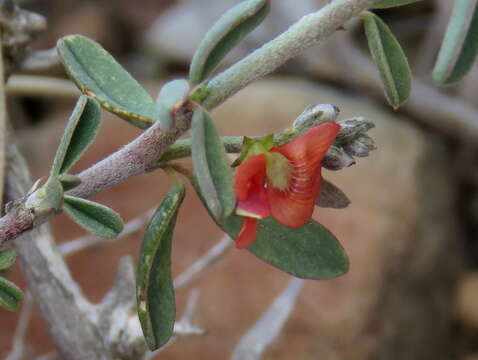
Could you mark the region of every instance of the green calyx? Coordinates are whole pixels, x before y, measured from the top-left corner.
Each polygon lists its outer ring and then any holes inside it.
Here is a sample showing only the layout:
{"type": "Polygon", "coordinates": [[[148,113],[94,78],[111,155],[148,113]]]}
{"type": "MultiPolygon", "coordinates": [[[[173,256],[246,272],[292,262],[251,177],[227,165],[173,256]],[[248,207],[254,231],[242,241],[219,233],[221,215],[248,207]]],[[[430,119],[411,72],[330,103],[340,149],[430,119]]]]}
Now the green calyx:
{"type": "Polygon", "coordinates": [[[266,136],[261,138],[252,138],[244,137],[243,143],[242,150],[238,158],[233,162],[232,167],[236,167],[238,166],[249,157],[265,153],[272,149],[274,136],[272,133],[266,136]]]}

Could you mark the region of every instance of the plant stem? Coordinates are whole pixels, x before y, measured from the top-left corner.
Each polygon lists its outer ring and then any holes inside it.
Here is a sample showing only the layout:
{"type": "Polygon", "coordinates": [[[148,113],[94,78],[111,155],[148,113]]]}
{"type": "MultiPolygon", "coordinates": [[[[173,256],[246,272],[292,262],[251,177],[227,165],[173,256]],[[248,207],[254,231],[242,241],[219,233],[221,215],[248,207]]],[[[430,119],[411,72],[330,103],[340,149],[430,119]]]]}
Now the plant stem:
{"type": "MultiPolygon", "coordinates": [[[[378,0],[335,0],[314,13],[306,16],[281,35],[247,57],[209,82],[206,86],[207,97],[202,105],[211,110],[251,82],[270,73],[290,59],[307,48],[323,41],[347,21],[377,1],[378,0]]],[[[138,175],[146,171],[156,164],[161,155],[189,128],[194,108],[192,103],[186,102],[184,106],[175,113],[177,128],[169,132],[162,131],[158,122],[140,136],[116,152],[79,174],[82,183],[76,188],[69,192],[70,195],[86,198],[124,181],[133,176],[138,175]]],[[[0,218],[0,229],[7,229],[0,233],[0,247],[5,240],[9,229],[18,228],[27,229],[33,227],[33,218],[31,224],[19,224],[14,217],[0,218]]],[[[25,211],[32,212],[27,207],[25,211]]]]}
{"type": "Polygon", "coordinates": [[[347,21],[378,1],[376,0],[334,0],[319,11],[305,16],[286,31],[225,71],[214,78],[200,90],[208,94],[202,104],[206,108],[210,109],[215,107],[252,82],[270,73],[308,48],[321,42],[327,38],[347,21]]]}

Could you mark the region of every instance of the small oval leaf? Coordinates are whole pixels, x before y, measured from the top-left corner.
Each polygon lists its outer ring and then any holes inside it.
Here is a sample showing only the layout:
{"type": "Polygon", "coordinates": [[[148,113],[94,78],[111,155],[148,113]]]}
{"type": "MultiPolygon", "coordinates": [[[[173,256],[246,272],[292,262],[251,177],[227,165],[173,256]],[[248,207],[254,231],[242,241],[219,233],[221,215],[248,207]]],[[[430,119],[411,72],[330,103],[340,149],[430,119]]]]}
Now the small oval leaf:
{"type": "Polygon", "coordinates": [[[192,142],[191,146],[192,156],[195,171],[200,190],[208,208],[216,219],[225,218],[231,214],[235,207],[236,200],[233,185],[233,179],[232,172],[225,151],[224,144],[220,138],[212,120],[208,113],[202,109],[197,109],[194,113],[192,121],[192,142]]]}
{"type": "Polygon", "coordinates": [[[83,154],[95,138],[99,128],[101,119],[100,109],[98,104],[95,100],[90,99],[86,96],[81,96],[78,100],[76,105],[68,121],[62,137],[52,165],[51,174],[55,176],[69,170],[83,154]]]}
{"type": "Polygon", "coordinates": [[[51,170],[51,175],[55,176],[59,174],[63,164],[65,157],[67,151],[76,126],[80,120],[82,114],[88,101],[88,96],[80,96],[70,116],[61,139],[57,150],[55,156],[51,170]]]}
{"type": "Polygon", "coordinates": [[[70,129],[67,128],[66,131],[71,131],[71,135],[69,134],[70,139],[64,158],[62,165],[60,169],[60,173],[65,173],[78,161],[94,140],[99,130],[101,123],[101,111],[97,101],[89,98],[78,121],[75,126],[70,129]]]}
{"type": "MultiPolygon", "coordinates": [[[[315,279],[329,279],[347,273],[349,265],[348,258],[343,248],[333,234],[320,224],[312,221],[297,229],[285,227],[270,217],[259,221],[258,233],[254,242],[248,247],[249,251],[262,260],[290,274],[300,278],[315,279]]],[[[243,219],[238,216],[231,216],[219,225],[233,238],[235,238],[242,224],[243,219]]]]}
{"type": "Polygon", "coordinates": [[[385,23],[378,17],[374,14],[369,12],[363,12],[362,16],[369,47],[373,60],[378,67],[387,100],[395,110],[407,99],[410,94],[411,88],[411,73],[407,59],[400,45],[385,23]]]}
{"type": "Polygon", "coordinates": [[[138,315],[148,347],[153,351],[167,342],[173,333],[176,308],[173,281],[171,274],[171,259],[172,237],[177,215],[185,194],[185,187],[181,184],[177,184],[168,193],[156,211],[145,233],[139,257],[137,281],[137,307],[138,315]]]}
{"type": "Polygon", "coordinates": [[[8,280],[0,276],[0,307],[10,311],[17,311],[24,297],[23,293],[20,288],[8,280]]]}
{"type": "Polygon", "coordinates": [[[183,100],[185,100],[190,89],[190,86],[188,81],[184,79],[176,79],[165,84],[160,91],[156,103],[157,108],[161,125],[161,128],[167,131],[171,130],[174,126],[174,117],[172,116],[175,110],[181,105],[183,100]]]}
{"type": "Polygon", "coordinates": [[[97,42],[81,35],[72,35],[61,38],[57,43],[57,47],[60,58],[67,72],[83,93],[98,100],[102,107],[140,128],[145,129],[159,119],[154,102],[150,96],[138,82],[97,42]]]}
{"type": "Polygon", "coordinates": [[[10,268],[8,267],[12,266],[15,261],[16,257],[16,252],[12,249],[2,249],[4,250],[0,250],[0,270],[4,270],[10,268]]]}
{"type": "Polygon", "coordinates": [[[64,174],[59,174],[57,177],[59,181],[60,181],[64,191],[67,191],[74,188],[80,184],[81,184],[81,180],[78,176],[70,174],[62,173],[64,174]]]}
{"type": "Polygon", "coordinates": [[[454,6],[453,11],[443,40],[433,72],[433,77],[436,82],[443,84],[451,84],[460,80],[471,68],[478,52],[478,0],[456,0],[454,6]]]}
{"type": "Polygon", "coordinates": [[[371,6],[370,8],[375,9],[379,9],[396,7],[406,5],[417,2],[422,0],[383,0],[371,6]]]}
{"type": "Polygon", "coordinates": [[[208,77],[232,48],[263,21],[269,10],[270,5],[268,0],[248,0],[239,3],[224,14],[213,26],[207,33],[199,45],[197,50],[194,55],[190,66],[190,70],[189,74],[190,80],[193,84],[198,84],[208,77]]]}
{"type": "Polygon", "coordinates": [[[88,231],[100,236],[108,238],[114,238],[123,230],[123,223],[118,213],[103,205],[87,200],[71,196],[64,195],[63,209],[69,216],[75,222],[88,231]]]}

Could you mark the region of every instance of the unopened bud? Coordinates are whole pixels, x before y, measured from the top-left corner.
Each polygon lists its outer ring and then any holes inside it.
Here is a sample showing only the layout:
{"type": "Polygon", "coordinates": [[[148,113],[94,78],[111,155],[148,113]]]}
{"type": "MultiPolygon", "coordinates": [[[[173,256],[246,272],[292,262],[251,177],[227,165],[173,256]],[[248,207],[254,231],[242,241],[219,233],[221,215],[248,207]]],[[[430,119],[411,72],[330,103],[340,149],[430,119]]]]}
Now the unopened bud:
{"type": "Polygon", "coordinates": [[[369,156],[369,152],[377,148],[374,141],[369,135],[363,134],[350,143],[344,146],[343,148],[347,154],[351,155],[349,156],[365,157],[369,156]]]}
{"type": "Polygon", "coordinates": [[[332,170],[340,170],[347,167],[354,165],[355,161],[352,156],[347,153],[341,148],[334,146],[330,146],[324,159],[322,164],[325,169],[332,170]]]}
{"type": "Polygon", "coordinates": [[[330,104],[317,104],[308,106],[296,119],[293,123],[293,128],[294,128],[300,131],[306,130],[323,122],[335,121],[340,111],[337,106],[330,104]]]}
{"type": "Polygon", "coordinates": [[[343,145],[347,144],[351,142],[359,137],[375,126],[373,122],[368,119],[364,117],[355,117],[352,118],[341,120],[337,122],[341,127],[340,131],[336,138],[336,143],[343,145]]]}

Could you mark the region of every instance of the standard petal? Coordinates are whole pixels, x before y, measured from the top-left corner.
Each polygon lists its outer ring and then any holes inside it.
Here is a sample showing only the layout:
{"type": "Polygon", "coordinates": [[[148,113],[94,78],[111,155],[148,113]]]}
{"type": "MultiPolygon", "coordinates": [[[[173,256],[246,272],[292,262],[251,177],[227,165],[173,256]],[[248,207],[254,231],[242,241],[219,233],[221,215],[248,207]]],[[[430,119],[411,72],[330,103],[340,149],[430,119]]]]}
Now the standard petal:
{"type": "Polygon", "coordinates": [[[263,185],[265,177],[266,159],[264,154],[259,154],[248,158],[243,162],[240,165],[237,169],[234,181],[234,184],[237,198],[239,201],[243,201],[247,199],[249,195],[250,188],[252,183],[259,184],[263,185]]]}
{"type": "Polygon", "coordinates": [[[290,160],[297,162],[306,160],[313,163],[317,162],[321,162],[331,144],[332,144],[340,129],[340,125],[334,122],[325,122],[308,130],[298,137],[285,145],[272,149],[272,151],[280,152],[290,160]]]}
{"type": "Polygon", "coordinates": [[[304,225],[310,220],[315,206],[315,200],[319,192],[322,180],[321,173],[321,163],[328,149],[333,142],[340,128],[338,124],[331,122],[327,122],[310,129],[303,134],[287,144],[277,148],[272,149],[272,151],[278,151],[289,159],[292,170],[292,173],[288,187],[282,190],[275,187],[268,181],[267,193],[272,216],[278,221],[284,225],[292,228],[296,228],[304,225]]]}
{"type": "Polygon", "coordinates": [[[244,217],[244,221],[240,230],[236,238],[236,248],[241,249],[246,248],[253,243],[257,235],[258,226],[258,220],[253,218],[248,217],[244,217]]]}
{"type": "Polygon", "coordinates": [[[269,186],[267,190],[269,204],[271,208],[271,215],[279,222],[285,226],[293,228],[297,228],[302,226],[310,220],[315,206],[315,200],[320,189],[320,185],[322,180],[320,174],[315,171],[313,175],[309,173],[303,173],[304,177],[308,179],[303,181],[292,180],[288,190],[282,190],[269,186]]]}

